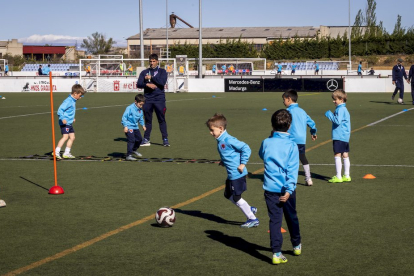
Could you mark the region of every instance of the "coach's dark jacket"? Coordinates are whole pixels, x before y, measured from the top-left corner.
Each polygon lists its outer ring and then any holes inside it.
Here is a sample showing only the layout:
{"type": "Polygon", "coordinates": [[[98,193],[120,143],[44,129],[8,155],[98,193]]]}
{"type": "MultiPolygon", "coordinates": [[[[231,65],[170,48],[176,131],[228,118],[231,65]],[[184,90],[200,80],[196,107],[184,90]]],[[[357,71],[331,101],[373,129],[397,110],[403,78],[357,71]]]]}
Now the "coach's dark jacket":
{"type": "Polygon", "coordinates": [[[408,81],[409,79],[411,83],[412,82],[414,81],[414,65],[412,65],[409,71],[408,81]]]}
{"type": "Polygon", "coordinates": [[[163,69],[158,66],[154,69],[150,68],[146,69],[141,72],[137,82],[137,88],[144,89],[144,95],[147,102],[161,102],[165,101],[165,94],[164,87],[167,81],[167,72],[163,69]],[[145,77],[149,72],[151,76],[151,83],[155,84],[158,87],[154,90],[145,85],[148,83],[145,79],[145,77]]]}

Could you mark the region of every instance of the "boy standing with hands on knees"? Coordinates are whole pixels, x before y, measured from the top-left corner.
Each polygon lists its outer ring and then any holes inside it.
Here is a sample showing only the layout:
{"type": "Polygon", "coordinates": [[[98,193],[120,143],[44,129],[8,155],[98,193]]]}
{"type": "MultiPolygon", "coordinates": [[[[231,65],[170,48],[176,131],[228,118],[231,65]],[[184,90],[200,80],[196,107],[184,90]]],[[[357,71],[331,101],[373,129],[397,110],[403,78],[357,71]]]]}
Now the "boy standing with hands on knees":
{"type": "Polygon", "coordinates": [[[334,114],[329,110],[324,114],[332,123],[332,134],[334,157],[335,159],[336,175],[332,177],[329,181],[331,183],[351,182],[350,171],[349,148],[349,144],[351,129],[350,115],[346,107],[347,95],[343,90],[340,89],[335,91],[332,95],[333,102],[336,107],[334,114]],[[341,157],[343,158],[344,164],[344,174],[342,177],[342,166],[341,157]]]}
{"type": "Polygon", "coordinates": [[[85,93],[83,88],[80,84],[76,84],[72,86],[72,91],[68,98],[66,98],[60,106],[57,112],[59,119],[59,123],[61,130],[62,137],[59,141],[54,154],[56,154],[56,159],[62,159],[60,151],[66,141],[67,141],[66,148],[62,158],[68,159],[72,159],[76,157],[70,153],[75,137],[75,132],[72,125],[75,121],[76,103],[85,93]]]}
{"type": "Polygon", "coordinates": [[[124,128],[124,132],[127,138],[127,152],[126,161],[133,161],[138,160],[131,155],[133,154],[137,157],[142,157],[142,155],[137,151],[142,141],[142,137],[139,128],[138,123],[142,125],[144,132],[146,129],[144,122],[143,111],[142,109],[145,102],[145,97],[141,94],[137,94],[135,97],[135,102],[127,107],[122,117],[122,121],[121,122],[124,128]]]}
{"type": "Polygon", "coordinates": [[[269,223],[271,246],[273,253],[272,264],[279,264],[287,263],[287,259],[282,253],[283,236],[281,232],[282,220],[284,215],[289,231],[294,255],[299,256],[302,248],[299,222],[296,210],[296,186],[298,174],[299,162],[299,151],[296,143],[291,139],[291,135],[287,132],[292,123],[292,117],[288,110],[281,109],[275,112],[272,116],[271,121],[273,129],[272,136],[264,140],[259,151],[260,158],[263,159],[265,168],[263,185],[265,200],[267,205],[268,213],[270,219],[269,223]]]}
{"type": "Polygon", "coordinates": [[[210,131],[210,133],[217,141],[218,152],[219,152],[221,159],[220,165],[222,165],[226,168],[228,176],[225,187],[224,196],[241,209],[241,211],[245,214],[247,221],[240,226],[243,228],[258,227],[259,221],[256,217],[257,208],[250,206],[241,196],[243,192],[247,190],[246,174],[248,174],[246,166],[251,153],[249,146],[245,143],[228,134],[226,130],[227,121],[224,115],[217,113],[207,121],[206,124],[210,131]]]}

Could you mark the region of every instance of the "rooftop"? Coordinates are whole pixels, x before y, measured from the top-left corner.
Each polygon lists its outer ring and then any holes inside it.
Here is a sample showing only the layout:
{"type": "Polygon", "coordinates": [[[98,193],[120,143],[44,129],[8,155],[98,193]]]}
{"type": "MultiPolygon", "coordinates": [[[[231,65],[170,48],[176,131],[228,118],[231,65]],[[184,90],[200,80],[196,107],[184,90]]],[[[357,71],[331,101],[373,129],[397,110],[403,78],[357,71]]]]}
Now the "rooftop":
{"type": "MultiPolygon", "coordinates": [[[[204,39],[237,38],[241,37],[244,38],[268,38],[272,39],[281,37],[286,38],[297,36],[302,37],[315,37],[320,28],[318,27],[305,26],[301,27],[232,27],[222,28],[218,27],[210,28],[202,28],[202,36],[204,39]]],[[[199,28],[169,28],[168,35],[169,39],[199,39],[199,28]]],[[[149,28],[144,31],[143,39],[166,39],[166,28],[149,28]]],[[[137,34],[128,38],[128,40],[133,40],[140,39],[140,34],[137,34]]]]}

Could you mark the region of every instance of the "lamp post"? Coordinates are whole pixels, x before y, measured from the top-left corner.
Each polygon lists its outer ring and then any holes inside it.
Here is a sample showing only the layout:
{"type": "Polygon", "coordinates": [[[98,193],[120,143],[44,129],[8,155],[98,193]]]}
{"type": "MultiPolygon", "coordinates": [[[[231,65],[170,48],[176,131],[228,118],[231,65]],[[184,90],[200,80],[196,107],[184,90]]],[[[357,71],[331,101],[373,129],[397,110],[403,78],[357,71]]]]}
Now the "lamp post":
{"type": "Polygon", "coordinates": [[[139,9],[140,27],[140,43],[141,61],[141,67],[144,67],[144,50],[143,33],[143,19],[142,4],[142,0],[139,0],[139,9]]]}
{"type": "Polygon", "coordinates": [[[202,0],[199,0],[199,60],[198,73],[200,80],[202,77],[202,0]]]}
{"type": "Polygon", "coordinates": [[[351,0],[349,0],[349,29],[348,33],[349,43],[349,70],[351,70],[351,65],[352,67],[351,62],[351,0]]]}
{"type": "Polygon", "coordinates": [[[167,50],[166,57],[168,60],[169,55],[169,51],[168,36],[168,0],[166,0],[166,48],[167,50]]]}

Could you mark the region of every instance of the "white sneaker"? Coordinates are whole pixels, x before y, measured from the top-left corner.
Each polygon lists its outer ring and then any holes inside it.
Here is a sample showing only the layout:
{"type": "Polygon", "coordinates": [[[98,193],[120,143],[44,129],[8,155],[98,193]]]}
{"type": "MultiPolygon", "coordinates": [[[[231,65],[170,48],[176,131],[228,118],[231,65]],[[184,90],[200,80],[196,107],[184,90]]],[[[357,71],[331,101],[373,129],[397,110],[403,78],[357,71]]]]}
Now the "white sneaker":
{"type": "Polygon", "coordinates": [[[5,207],[6,205],[5,201],[4,200],[0,200],[0,207],[5,207]]]}
{"type": "Polygon", "coordinates": [[[141,155],[138,151],[133,151],[132,153],[138,157],[142,157],[142,153],[141,155]]]}
{"type": "MultiPolygon", "coordinates": [[[[56,158],[57,160],[61,160],[62,158],[60,154],[61,153],[56,153],[56,158]]],[[[52,153],[52,155],[53,157],[55,153],[52,153]]]]}
{"type": "Polygon", "coordinates": [[[306,186],[312,186],[313,184],[313,182],[311,178],[307,179],[305,179],[306,183],[306,186]]]}
{"type": "Polygon", "coordinates": [[[67,154],[63,154],[63,158],[66,159],[73,159],[76,157],[69,153],[67,154]]]}

